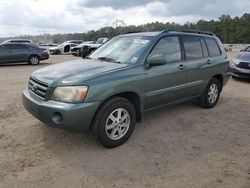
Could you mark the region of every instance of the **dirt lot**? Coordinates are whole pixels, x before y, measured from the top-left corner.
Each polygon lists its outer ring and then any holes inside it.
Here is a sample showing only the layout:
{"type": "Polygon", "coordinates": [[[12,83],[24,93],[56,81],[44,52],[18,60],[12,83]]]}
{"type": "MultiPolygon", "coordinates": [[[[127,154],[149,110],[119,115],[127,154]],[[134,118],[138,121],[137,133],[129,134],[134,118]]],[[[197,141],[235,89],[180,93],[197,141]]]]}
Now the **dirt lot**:
{"type": "Polygon", "coordinates": [[[176,187],[212,188],[217,187],[250,188],[250,82],[231,79],[225,88],[218,104],[214,109],[208,110],[199,108],[195,102],[191,102],[174,106],[163,108],[147,113],[142,123],[138,124],[130,140],[123,146],[113,149],[106,149],[96,143],[91,133],[75,133],[49,127],[38,121],[25,111],[21,102],[21,92],[26,87],[29,76],[34,70],[58,62],[76,58],[71,56],[51,56],[51,59],[38,66],[20,65],[0,66],[0,173],[0,187],[107,187],[176,187]]]}

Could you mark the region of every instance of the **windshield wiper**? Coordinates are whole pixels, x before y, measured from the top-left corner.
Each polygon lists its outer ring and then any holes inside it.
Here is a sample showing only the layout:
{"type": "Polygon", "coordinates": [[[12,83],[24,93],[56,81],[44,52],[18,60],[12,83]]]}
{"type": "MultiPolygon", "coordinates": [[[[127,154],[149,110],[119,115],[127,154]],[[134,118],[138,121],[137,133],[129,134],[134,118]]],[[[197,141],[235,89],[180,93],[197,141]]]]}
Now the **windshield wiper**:
{"type": "Polygon", "coordinates": [[[110,62],[116,63],[120,63],[120,62],[115,60],[115,59],[107,57],[99,57],[98,60],[110,62]]]}

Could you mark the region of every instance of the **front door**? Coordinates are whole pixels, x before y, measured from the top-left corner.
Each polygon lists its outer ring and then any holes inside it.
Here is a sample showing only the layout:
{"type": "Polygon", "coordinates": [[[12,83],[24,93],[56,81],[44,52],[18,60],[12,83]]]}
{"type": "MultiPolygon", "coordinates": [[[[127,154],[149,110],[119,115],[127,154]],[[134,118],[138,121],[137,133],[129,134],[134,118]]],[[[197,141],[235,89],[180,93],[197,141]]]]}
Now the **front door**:
{"type": "Polygon", "coordinates": [[[10,60],[10,61],[15,62],[19,62],[26,61],[28,57],[28,52],[29,50],[27,46],[23,44],[9,44],[10,60]]]}
{"type": "Polygon", "coordinates": [[[183,100],[186,96],[186,90],[187,73],[183,59],[182,51],[180,45],[179,36],[169,36],[161,39],[159,41],[153,49],[149,55],[147,59],[147,63],[149,63],[152,56],[157,57],[155,56],[163,57],[163,64],[159,63],[155,66],[153,65],[149,65],[146,71],[146,110],[161,106],[178,101],[183,100]]]}

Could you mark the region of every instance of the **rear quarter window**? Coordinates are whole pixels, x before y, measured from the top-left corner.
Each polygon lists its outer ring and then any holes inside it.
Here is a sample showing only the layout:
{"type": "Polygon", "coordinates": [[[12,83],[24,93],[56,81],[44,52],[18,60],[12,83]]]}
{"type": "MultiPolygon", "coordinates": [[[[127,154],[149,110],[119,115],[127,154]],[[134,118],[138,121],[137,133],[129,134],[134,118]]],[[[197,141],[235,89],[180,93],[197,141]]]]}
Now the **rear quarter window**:
{"type": "Polygon", "coordinates": [[[196,36],[182,36],[182,39],[186,55],[186,58],[187,60],[194,59],[202,58],[203,56],[203,52],[200,40],[200,38],[196,36]]]}
{"type": "Polygon", "coordinates": [[[221,55],[221,51],[217,42],[214,38],[210,37],[205,37],[205,42],[206,42],[209,54],[209,56],[214,57],[219,56],[221,55]]]}

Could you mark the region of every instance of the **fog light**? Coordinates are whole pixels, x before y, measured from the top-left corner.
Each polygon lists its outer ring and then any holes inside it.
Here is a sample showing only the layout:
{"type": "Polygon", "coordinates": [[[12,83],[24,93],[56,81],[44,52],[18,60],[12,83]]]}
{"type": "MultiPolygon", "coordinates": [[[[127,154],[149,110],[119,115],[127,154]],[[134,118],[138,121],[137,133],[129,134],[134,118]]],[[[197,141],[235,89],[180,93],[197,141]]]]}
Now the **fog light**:
{"type": "Polygon", "coordinates": [[[61,113],[57,112],[56,112],[52,114],[52,120],[55,124],[59,125],[62,124],[63,120],[63,117],[61,113]]]}

